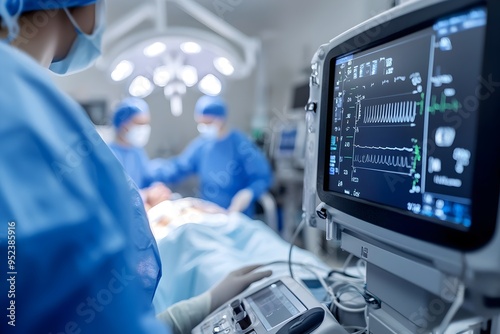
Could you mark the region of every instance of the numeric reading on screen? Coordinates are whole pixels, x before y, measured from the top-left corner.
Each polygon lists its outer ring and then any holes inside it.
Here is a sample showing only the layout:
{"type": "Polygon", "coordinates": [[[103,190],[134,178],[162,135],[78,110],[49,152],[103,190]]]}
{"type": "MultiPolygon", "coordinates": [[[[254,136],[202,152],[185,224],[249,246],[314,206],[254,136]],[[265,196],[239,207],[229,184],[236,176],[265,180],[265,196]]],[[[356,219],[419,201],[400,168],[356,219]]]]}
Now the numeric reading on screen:
{"type": "Polygon", "coordinates": [[[486,9],[477,8],[440,20],[430,27],[406,36],[361,52],[333,59],[331,68],[333,81],[330,85],[332,97],[331,118],[332,122],[328,161],[328,190],[433,218],[460,229],[468,229],[471,224],[471,194],[477,118],[479,103],[476,92],[479,82],[486,21],[486,9]]]}

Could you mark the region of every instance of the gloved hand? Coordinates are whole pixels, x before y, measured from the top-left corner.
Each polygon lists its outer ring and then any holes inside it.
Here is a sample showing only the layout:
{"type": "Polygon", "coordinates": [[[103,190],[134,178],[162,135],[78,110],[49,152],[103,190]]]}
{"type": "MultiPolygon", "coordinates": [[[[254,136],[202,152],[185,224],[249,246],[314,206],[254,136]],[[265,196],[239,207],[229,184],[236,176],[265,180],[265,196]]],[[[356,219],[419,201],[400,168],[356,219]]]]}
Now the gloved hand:
{"type": "Polygon", "coordinates": [[[210,313],[232,298],[245,290],[251,284],[255,282],[271,275],[272,271],[268,270],[255,272],[254,270],[262,266],[260,265],[251,265],[231,272],[225,278],[209,291],[211,296],[211,300],[210,313]]]}
{"type": "Polygon", "coordinates": [[[241,212],[247,209],[251,202],[252,202],[253,196],[254,195],[252,190],[248,189],[242,189],[235,194],[232,199],[228,211],[233,212],[241,212]]]}
{"type": "Polygon", "coordinates": [[[142,190],[144,200],[146,208],[148,209],[162,202],[171,198],[172,193],[170,189],[162,183],[155,183],[149,187],[142,190]]]}

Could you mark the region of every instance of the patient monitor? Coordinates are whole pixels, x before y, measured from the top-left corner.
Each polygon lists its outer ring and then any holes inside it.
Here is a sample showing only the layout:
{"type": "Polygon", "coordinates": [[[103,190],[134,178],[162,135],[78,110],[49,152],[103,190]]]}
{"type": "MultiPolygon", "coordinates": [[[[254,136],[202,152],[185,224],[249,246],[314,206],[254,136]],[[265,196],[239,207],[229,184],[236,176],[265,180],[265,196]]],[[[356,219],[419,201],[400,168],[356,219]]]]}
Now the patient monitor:
{"type": "Polygon", "coordinates": [[[321,304],[301,285],[288,276],[270,280],[241,294],[220,307],[198,325],[191,333],[196,334],[257,334],[261,333],[278,334],[348,334],[338,323],[328,311],[325,306],[321,304]]]}
{"type": "Polygon", "coordinates": [[[313,59],[308,110],[317,118],[317,192],[323,204],[317,209],[326,219],[327,236],[340,240],[343,249],[367,261],[367,290],[379,299],[378,305],[369,309],[369,332],[373,334],[398,333],[439,333],[458,319],[479,317],[483,331],[489,327],[488,320],[500,313],[500,223],[498,216],[500,173],[500,64],[498,53],[500,49],[500,1],[472,0],[420,0],[399,6],[345,32],[319,48],[313,59]]]}

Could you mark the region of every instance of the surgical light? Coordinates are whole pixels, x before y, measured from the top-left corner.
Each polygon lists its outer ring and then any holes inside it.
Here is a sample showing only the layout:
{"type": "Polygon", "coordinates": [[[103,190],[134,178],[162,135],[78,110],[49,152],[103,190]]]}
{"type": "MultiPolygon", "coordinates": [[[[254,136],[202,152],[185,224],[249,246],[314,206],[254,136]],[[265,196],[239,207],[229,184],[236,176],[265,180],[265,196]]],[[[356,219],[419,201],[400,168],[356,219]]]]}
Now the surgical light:
{"type": "Polygon", "coordinates": [[[181,44],[180,47],[183,52],[187,54],[196,54],[200,52],[201,52],[202,48],[201,47],[198,43],[192,42],[185,42],[181,44]]]}
{"type": "Polygon", "coordinates": [[[154,88],[154,87],[150,80],[143,76],[137,76],[132,82],[129,87],[129,92],[132,96],[142,98],[144,98],[151,94],[154,88]]]}
{"type": "Polygon", "coordinates": [[[194,66],[188,65],[184,65],[180,70],[180,77],[184,83],[187,87],[191,87],[195,85],[198,81],[198,74],[197,70],[194,66]]]}
{"type": "Polygon", "coordinates": [[[166,98],[170,100],[170,104],[171,110],[172,115],[177,117],[182,115],[183,110],[182,97],[186,92],[186,87],[184,83],[179,80],[174,80],[167,85],[164,89],[164,94],[166,98]]]}
{"type": "MultiPolygon", "coordinates": [[[[233,79],[240,79],[248,76],[256,65],[261,43],[258,39],[250,38],[205,7],[199,5],[193,0],[173,0],[184,12],[209,29],[202,29],[191,27],[168,27],[165,15],[167,1],[153,1],[156,6],[147,1],[142,1],[135,11],[115,23],[110,29],[106,43],[112,46],[112,50],[104,54],[97,62],[98,67],[112,75],[113,79],[127,82],[129,93],[135,96],[147,96],[159,87],[166,89],[168,99],[177,93],[182,99],[187,89],[196,87],[205,94],[214,96],[220,94],[225,86],[226,75],[233,79]],[[135,33],[130,33],[131,28],[137,26],[141,27],[143,23],[147,23],[148,28],[135,33]],[[115,72],[116,64],[126,58],[130,63],[121,64],[115,72]],[[178,93],[180,85],[183,85],[183,93],[178,93]],[[153,11],[159,15],[148,15],[153,11]],[[150,24],[151,17],[154,22],[150,24]],[[130,84],[131,79],[135,80],[130,84]]],[[[179,103],[174,101],[173,113],[178,114],[181,109],[179,103]]]]}
{"type": "Polygon", "coordinates": [[[160,87],[165,87],[171,79],[171,74],[169,70],[169,67],[164,65],[159,67],[155,68],[153,75],[153,80],[156,85],[160,87]]]}
{"type": "Polygon", "coordinates": [[[156,42],[146,47],[143,52],[145,56],[150,57],[155,57],[161,54],[165,51],[167,47],[164,43],[160,42],[156,42]]]}
{"type": "MultiPolygon", "coordinates": [[[[116,81],[126,82],[126,89],[132,96],[147,96],[159,88],[164,89],[168,87],[166,97],[169,101],[171,96],[177,94],[182,98],[191,89],[199,90],[204,94],[214,96],[221,94],[225,86],[226,75],[236,79],[247,76],[252,65],[247,66],[242,64],[239,53],[221,37],[203,30],[191,28],[179,28],[175,27],[164,31],[145,32],[136,35],[131,39],[117,45],[117,52],[112,53],[113,59],[104,57],[101,66],[106,64],[109,75],[116,81]]],[[[180,103],[173,101],[174,114],[180,114],[180,103]]],[[[175,96],[173,100],[179,100],[175,96]]],[[[238,41],[233,41],[238,45],[238,41]]],[[[250,42],[248,46],[253,46],[250,42]]]]}
{"type": "Polygon", "coordinates": [[[227,76],[233,75],[234,71],[234,67],[228,59],[224,57],[218,57],[216,58],[215,58],[213,63],[214,63],[215,68],[221,73],[227,76]]]}
{"type": "Polygon", "coordinates": [[[111,74],[111,76],[112,80],[117,82],[125,79],[131,75],[134,69],[134,64],[131,62],[126,60],[122,60],[115,68],[111,74]]]}
{"type": "Polygon", "coordinates": [[[173,116],[178,117],[182,115],[183,111],[183,106],[182,99],[181,95],[175,94],[170,97],[170,102],[171,112],[173,116]]]}
{"type": "Polygon", "coordinates": [[[204,94],[208,95],[215,96],[219,95],[222,89],[222,85],[221,82],[216,76],[212,74],[209,74],[204,77],[201,80],[199,84],[199,88],[204,94]]]}

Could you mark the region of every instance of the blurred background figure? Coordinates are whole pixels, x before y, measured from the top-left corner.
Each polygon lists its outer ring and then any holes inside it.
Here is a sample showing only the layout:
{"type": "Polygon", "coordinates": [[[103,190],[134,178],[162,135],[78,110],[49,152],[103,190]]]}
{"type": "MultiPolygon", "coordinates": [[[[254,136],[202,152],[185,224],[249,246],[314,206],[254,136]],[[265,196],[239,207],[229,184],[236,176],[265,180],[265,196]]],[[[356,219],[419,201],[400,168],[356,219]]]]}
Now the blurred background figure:
{"type": "Polygon", "coordinates": [[[125,170],[140,189],[142,198],[147,209],[163,201],[171,198],[171,192],[169,188],[162,183],[158,176],[154,175],[150,165],[150,161],[144,148],[149,140],[151,129],[150,123],[151,119],[148,104],[144,100],[130,97],[123,100],[116,108],[113,118],[113,123],[116,133],[115,140],[109,146],[123,166],[125,170]]]}
{"type": "Polygon", "coordinates": [[[181,154],[164,162],[156,163],[152,168],[152,172],[167,183],[177,183],[192,175],[197,175],[199,179],[199,195],[202,199],[210,201],[230,211],[242,212],[253,217],[254,209],[254,203],[262,194],[268,190],[272,182],[272,174],[270,165],[259,149],[241,131],[230,128],[227,123],[227,107],[225,101],[219,97],[203,96],[196,102],[194,116],[200,135],[189,144],[181,154]]]}

